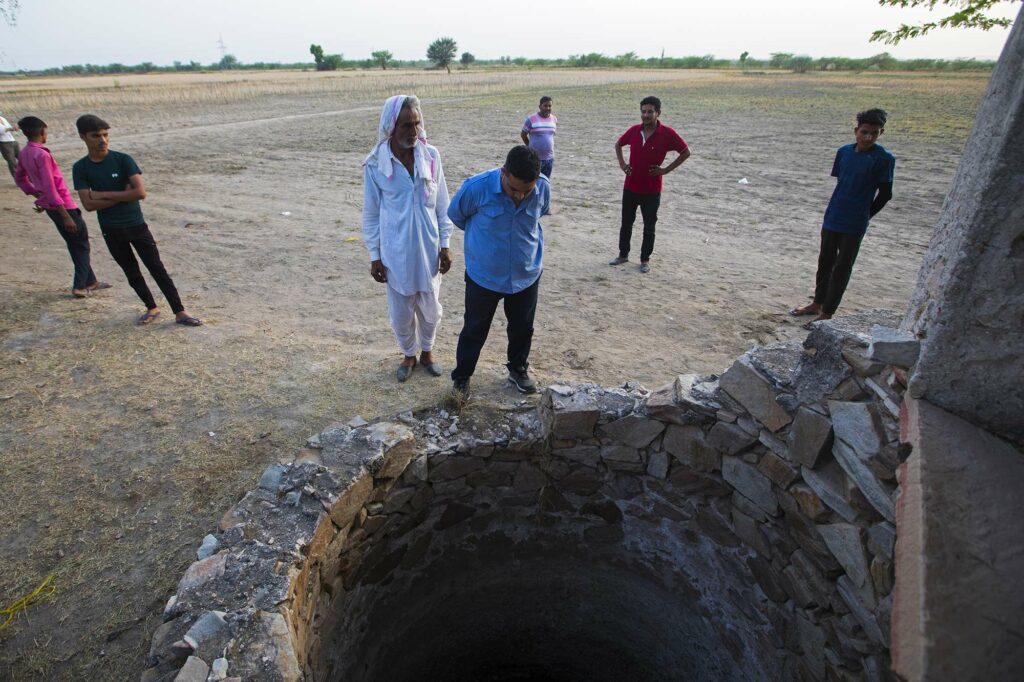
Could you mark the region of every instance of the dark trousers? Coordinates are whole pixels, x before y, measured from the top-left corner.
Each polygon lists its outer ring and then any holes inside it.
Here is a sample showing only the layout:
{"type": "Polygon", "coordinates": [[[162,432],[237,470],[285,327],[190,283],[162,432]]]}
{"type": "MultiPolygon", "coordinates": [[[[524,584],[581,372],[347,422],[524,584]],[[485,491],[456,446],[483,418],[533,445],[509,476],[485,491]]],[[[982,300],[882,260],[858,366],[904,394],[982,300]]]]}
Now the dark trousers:
{"type": "Polygon", "coordinates": [[[848,234],[822,229],[814,299],[814,303],[821,305],[824,313],[833,315],[838,308],[847,287],[864,234],[848,234]]]}
{"type": "Polygon", "coordinates": [[[549,180],[553,172],[554,158],[546,160],[540,160],[540,173],[546,176],[549,180]]]}
{"type": "Polygon", "coordinates": [[[633,227],[635,221],[637,207],[641,211],[644,229],[640,260],[645,263],[650,257],[653,251],[655,239],[655,229],[660,201],[660,194],[639,194],[624,188],[622,200],[622,214],[619,241],[619,257],[628,258],[633,227]]]}
{"type": "Polygon", "coordinates": [[[156,242],[147,225],[143,224],[125,228],[109,228],[103,231],[103,236],[111,255],[124,272],[129,283],[148,309],[157,308],[155,300],[146,283],[132,249],[133,248],[156,282],[175,314],[184,310],[174,283],[161,262],[156,242]]]}
{"type": "Polygon", "coordinates": [[[91,267],[89,235],[86,224],[82,218],[80,209],[71,209],[67,211],[74,221],[77,229],[75,233],[68,232],[64,226],[61,214],[56,210],[48,209],[46,213],[54,223],[59,233],[66,243],[68,251],[74,266],[73,289],[81,290],[96,283],[97,279],[91,267]]]}
{"type": "Polygon", "coordinates": [[[513,294],[505,294],[486,289],[475,282],[466,274],[465,279],[466,284],[464,325],[459,337],[456,354],[456,366],[451,375],[455,381],[469,378],[474,372],[482,349],[486,341],[498,303],[503,300],[507,324],[508,347],[507,352],[508,368],[526,371],[529,365],[528,358],[531,349],[540,278],[524,290],[513,294]]]}
{"type": "Polygon", "coordinates": [[[10,174],[14,177],[17,166],[17,161],[20,149],[16,140],[12,142],[0,142],[0,155],[7,164],[10,174]]]}

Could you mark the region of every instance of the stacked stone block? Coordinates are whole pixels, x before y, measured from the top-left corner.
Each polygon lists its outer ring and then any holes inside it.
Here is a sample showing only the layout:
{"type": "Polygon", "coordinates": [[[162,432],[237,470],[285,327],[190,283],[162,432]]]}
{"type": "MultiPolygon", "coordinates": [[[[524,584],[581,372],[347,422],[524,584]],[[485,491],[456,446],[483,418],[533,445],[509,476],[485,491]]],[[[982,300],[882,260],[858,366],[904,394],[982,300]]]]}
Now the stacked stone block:
{"type": "Polygon", "coordinates": [[[895,469],[907,454],[899,441],[897,421],[906,371],[915,354],[887,330],[898,322],[893,314],[871,311],[817,324],[805,343],[754,348],[720,376],[685,375],[652,392],[631,384],[612,390],[590,385],[551,385],[537,407],[496,413],[471,424],[443,411],[399,415],[395,420],[338,424],[315,436],[290,463],[270,466],[254,489],[224,516],[217,534],[206,537],[165,610],[165,623],[154,633],[145,680],[257,679],[262,680],[344,679],[357,650],[345,637],[365,624],[376,593],[400,590],[453,543],[497,535],[583,548],[599,560],[675,566],[669,581],[690,599],[733,663],[751,679],[890,680],[888,653],[893,576],[895,469]]]}

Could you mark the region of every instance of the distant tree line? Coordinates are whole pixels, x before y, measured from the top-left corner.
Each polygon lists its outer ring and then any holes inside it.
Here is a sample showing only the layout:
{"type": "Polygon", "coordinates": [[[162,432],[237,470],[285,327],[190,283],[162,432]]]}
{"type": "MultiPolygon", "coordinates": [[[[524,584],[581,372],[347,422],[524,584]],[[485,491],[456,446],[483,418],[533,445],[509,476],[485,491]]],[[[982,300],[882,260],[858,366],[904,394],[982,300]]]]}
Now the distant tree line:
{"type": "MultiPolygon", "coordinates": [[[[571,55],[565,58],[545,59],[504,56],[493,59],[481,59],[465,51],[459,60],[463,69],[474,67],[498,67],[645,68],[774,70],[799,72],[820,71],[939,71],[992,70],[995,60],[955,59],[898,59],[885,52],[866,58],[834,57],[813,57],[782,52],[772,53],[768,59],[753,58],[746,51],[736,59],[717,58],[713,55],[677,57],[640,57],[634,52],[613,56],[597,53],[571,55]]],[[[433,42],[430,47],[437,47],[429,60],[396,60],[388,50],[375,51],[370,58],[347,60],[341,54],[324,55],[317,44],[311,46],[314,62],[279,63],[273,62],[242,63],[229,53],[217,62],[207,64],[176,61],[170,66],[158,66],[151,62],[129,65],[114,63],[105,65],[77,64],[40,70],[27,70],[0,72],[4,75],[72,75],[150,73],[231,70],[314,69],[326,70],[407,68],[442,68],[449,71],[456,54],[455,41],[447,37],[439,47],[433,42]]]]}

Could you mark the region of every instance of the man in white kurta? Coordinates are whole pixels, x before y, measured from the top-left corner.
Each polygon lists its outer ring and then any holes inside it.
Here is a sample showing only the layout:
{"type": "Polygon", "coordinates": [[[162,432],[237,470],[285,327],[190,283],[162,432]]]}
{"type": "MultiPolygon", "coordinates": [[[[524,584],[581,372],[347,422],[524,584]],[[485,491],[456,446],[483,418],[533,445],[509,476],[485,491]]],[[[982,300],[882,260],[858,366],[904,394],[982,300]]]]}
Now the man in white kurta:
{"type": "Polygon", "coordinates": [[[418,99],[413,96],[398,95],[388,99],[381,114],[377,144],[364,161],[363,238],[371,260],[370,274],[377,281],[386,284],[390,321],[404,358],[395,373],[399,382],[406,381],[419,361],[432,376],[441,376],[443,370],[432,354],[437,328],[443,312],[439,299],[441,276],[450,269],[449,241],[454,227],[447,215],[449,197],[438,150],[427,143],[418,99]]]}

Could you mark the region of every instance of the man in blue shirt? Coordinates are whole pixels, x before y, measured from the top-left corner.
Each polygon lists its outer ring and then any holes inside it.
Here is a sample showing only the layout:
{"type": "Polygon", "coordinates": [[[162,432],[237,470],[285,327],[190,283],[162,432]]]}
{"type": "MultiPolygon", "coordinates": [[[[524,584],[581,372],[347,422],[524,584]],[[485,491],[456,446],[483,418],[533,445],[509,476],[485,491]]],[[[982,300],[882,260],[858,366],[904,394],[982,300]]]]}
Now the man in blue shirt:
{"type": "Polygon", "coordinates": [[[536,393],[537,385],[528,375],[528,358],[531,347],[543,253],[543,231],[538,219],[549,212],[550,190],[547,178],[540,174],[540,161],[535,151],[521,144],[508,153],[504,166],[477,175],[465,181],[451,202],[447,214],[454,224],[465,232],[464,247],[466,287],[464,325],[459,337],[456,355],[456,366],[451,375],[455,390],[464,401],[469,395],[469,382],[488,334],[499,301],[503,301],[507,321],[509,381],[522,393],[536,393]]]}
{"type": "Polygon", "coordinates": [[[870,109],[857,114],[857,125],[854,130],[856,142],[842,147],[837,151],[831,175],[837,178],[837,184],[825,213],[822,230],[813,303],[790,310],[792,316],[817,315],[814,320],[804,325],[808,330],[815,321],[831,319],[838,307],[848,284],[859,248],[871,218],[880,211],[891,198],[894,177],[895,157],[875,141],[884,131],[888,113],[880,109],[870,109]]]}

